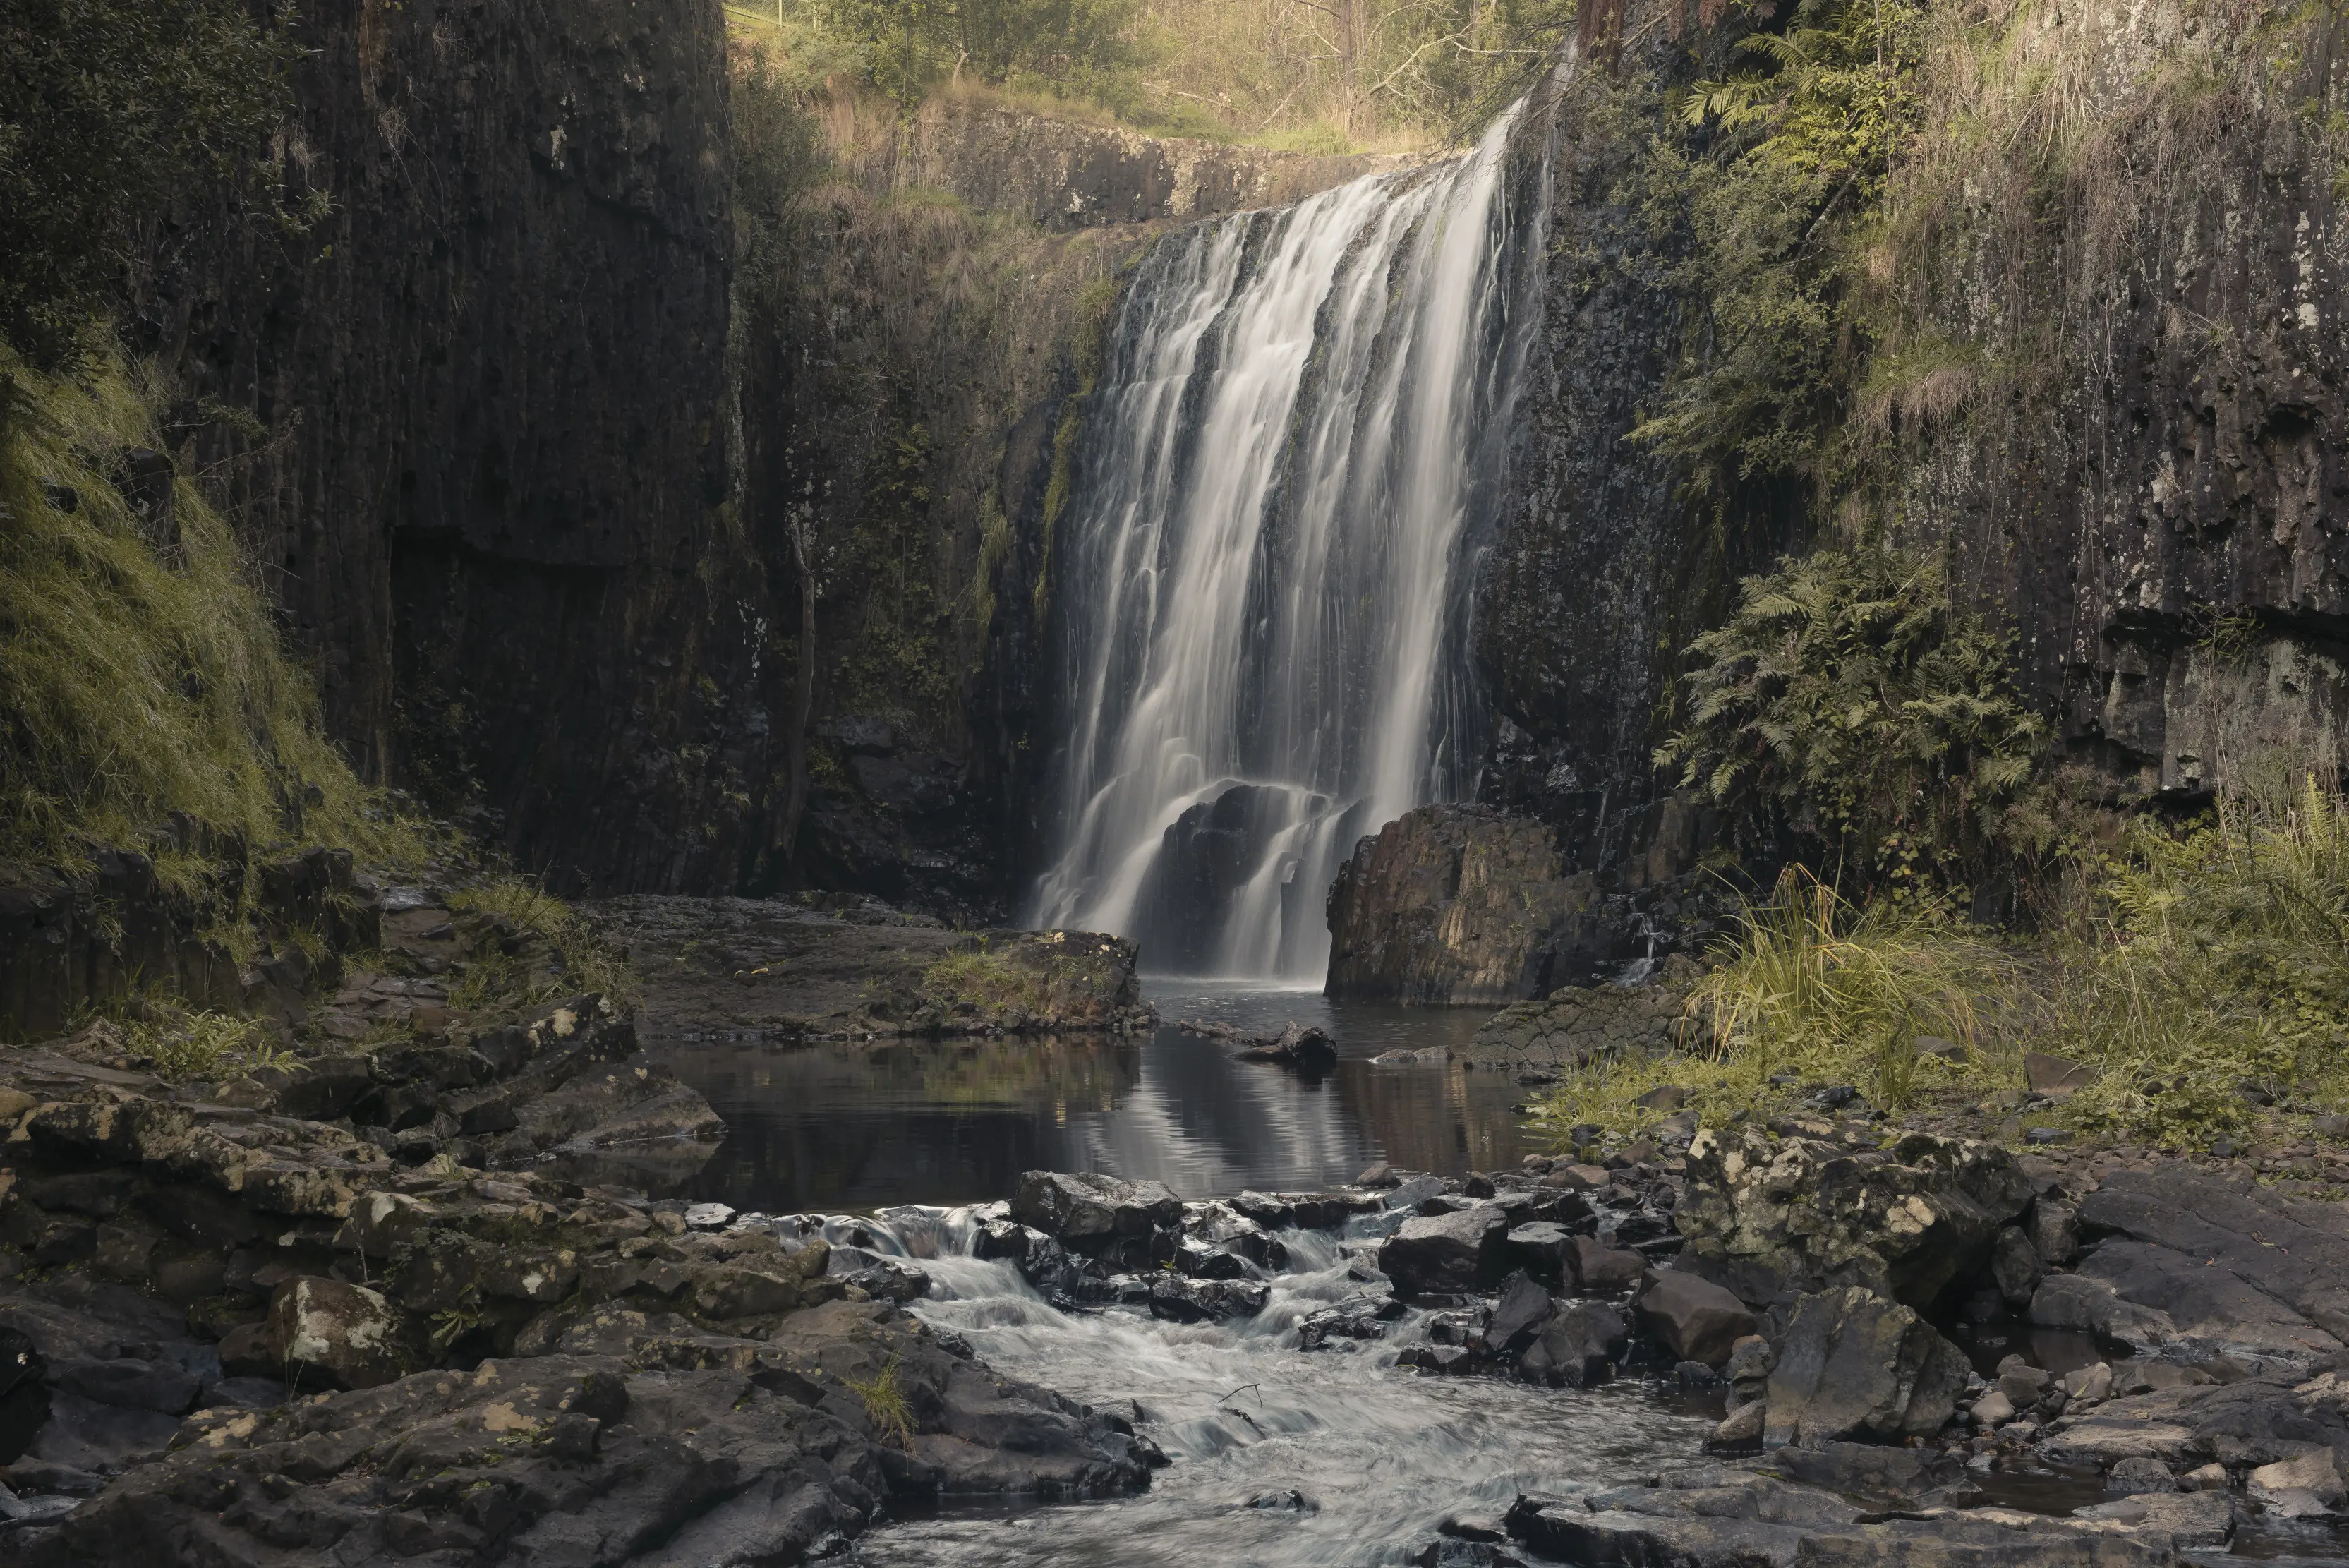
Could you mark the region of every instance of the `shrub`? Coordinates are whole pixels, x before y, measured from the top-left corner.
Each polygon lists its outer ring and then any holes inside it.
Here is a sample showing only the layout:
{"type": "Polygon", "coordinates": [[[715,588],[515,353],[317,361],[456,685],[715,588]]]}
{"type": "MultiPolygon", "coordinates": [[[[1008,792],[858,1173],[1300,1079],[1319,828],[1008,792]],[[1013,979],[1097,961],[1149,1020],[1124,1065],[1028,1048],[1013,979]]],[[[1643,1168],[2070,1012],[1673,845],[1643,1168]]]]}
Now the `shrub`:
{"type": "Polygon", "coordinates": [[[243,1075],[287,1064],[290,1057],[276,1046],[266,1025],[254,1020],[211,1011],[187,1011],[161,999],[147,999],[137,1008],[141,1015],[124,1026],[125,1044],[135,1054],[149,1059],[159,1075],[172,1083],[243,1075]]]}
{"type": "Polygon", "coordinates": [[[295,50],[277,6],[238,0],[0,0],[0,337],[36,365],[50,368],[82,358],[88,319],[110,311],[124,265],[131,220],[190,182],[258,163],[265,138],[289,102],[285,78],[295,50]]]}
{"type": "Polygon", "coordinates": [[[2014,691],[2007,641],[1949,603],[1939,568],[1924,558],[1878,547],[1819,551],[1743,584],[1738,607],[1724,626],[1698,639],[1690,651],[1707,662],[1689,675],[1688,722],[1657,752],[1658,766],[1678,768],[1682,784],[1760,828],[1787,827],[1861,878],[1959,877],[1980,867],[2002,812],[2027,785],[2047,730],[2014,691]]]}

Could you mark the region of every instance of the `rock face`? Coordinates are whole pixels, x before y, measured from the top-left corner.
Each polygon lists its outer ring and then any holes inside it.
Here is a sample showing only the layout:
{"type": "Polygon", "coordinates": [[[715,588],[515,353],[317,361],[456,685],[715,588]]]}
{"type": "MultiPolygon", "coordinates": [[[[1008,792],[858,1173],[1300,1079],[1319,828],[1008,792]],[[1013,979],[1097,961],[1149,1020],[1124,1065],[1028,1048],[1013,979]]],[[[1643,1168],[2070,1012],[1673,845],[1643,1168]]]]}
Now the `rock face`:
{"type": "Polygon", "coordinates": [[[1705,1128],[1690,1146],[1686,1192],[1674,1211],[1674,1224],[1688,1240],[1679,1265],[1723,1285],[1750,1303],[1764,1304],[1785,1291],[1849,1283],[1919,1307],[1930,1305],[1954,1279],[1975,1272],[1988,1259],[1997,1236],[2030,1205],[2033,1189],[2012,1157],[1996,1146],[1910,1133],[1880,1155],[1861,1156],[1814,1139],[1792,1137],[1777,1143],[1754,1128],[1725,1137],[1705,1128]]]}
{"type": "Polygon", "coordinates": [[[1775,1345],[1775,1363],[1768,1379],[1764,1444],[1775,1447],[1795,1443],[1810,1446],[1847,1438],[1889,1443],[1935,1434],[1948,1418],[1970,1372],[1964,1354],[1910,1310],[1856,1286],[1802,1296],[1775,1345]]]}
{"type": "Polygon", "coordinates": [[[1050,230],[1187,221],[1220,213],[1285,204],[1364,175],[1406,167],[1413,161],[1390,155],[1311,156],[1200,140],[1154,137],[964,100],[931,99],[911,119],[901,121],[894,105],[850,104],[847,112],[873,122],[845,133],[843,152],[862,177],[899,188],[947,189],[978,208],[1017,215],[1050,230]]]}
{"type": "Polygon", "coordinates": [[[1539,823],[1474,806],[1431,805],[1410,812],[1361,844],[1330,890],[1328,911],[1332,942],[1327,992],[1333,999],[1443,1005],[1495,1004],[1541,993],[1548,985],[1541,953],[1548,933],[1590,901],[1596,890],[1587,882],[1564,877],[1550,830],[1539,823]]]}
{"type": "Polygon", "coordinates": [[[764,592],[752,570],[713,597],[695,578],[729,492],[724,431],[730,248],[725,40],[720,8],[706,0],[598,1],[554,11],[499,0],[462,10],[322,9],[301,16],[285,201],[332,194],[300,240],[231,208],[182,212],[160,234],[136,317],[143,345],[182,369],[190,400],[213,399],[260,419],[258,440],[213,425],[200,437],[299,644],[317,665],[328,722],[367,772],[479,794],[501,813],[504,837],[560,886],[723,884],[763,830],[727,798],[765,770],[766,698],[752,672],[763,649],[738,601],[764,592]]]}
{"type": "Polygon", "coordinates": [[[2349,1215],[2341,1205],[2290,1199],[2245,1178],[2226,1178],[2176,1166],[2111,1173],[2078,1207],[2078,1226],[2098,1239],[2077,1261],[2075,1274],[2053,1276],[2039,1284],[2030,1304],[2033,1322],[2090,1330],[2149,1349],[2170,1347],[2180,1353],[2277,1358],[2289,1364],[2338,1352],[2349,1339],[2349,1215]]]}
{"type": "MultiPolygon", "coordinates": [[[[2034,69],[2056,57],[2091,81],[2075,112],[2112,130],[2110,202],[2026,212],[2032,181],[2000,166],[1980,179],[2010,193],[1967,206],[1913,265],[1958,367],[2023,352],[2068,372],[2026,396],[1994,395],[1961,370],[1947,413],[1900,421],[1893,486],[1903,496],[1905,541],[1948,553],[1960,593],[2021,631],[2022,685],[2065,746],[2152,790],[2201,791],[2221,746],[2313,731],[2342,711],[2340,501],[2332,481],[2342,410],[2329,391],[2349,355],[2342,258],[2323,243],[2330,144],[2251,88],[2240,120],[2171,159],[2131,115],[2155,69],[2258,70],[2199,26],[2190,5],[2132,6],[2101,5],[2029,46],[2034,69]],[[2213,612],[2256,625],[2246,658],[2215,658],[2196,629],[2213,612]],[[2215,356],[2191,320],[2240,348],[2215,356]]],[[[1487,798],[1551,822],[1570,866],[1619,867],[1633,882],[1686,864],[1697,839],[1685,804],[1660,796],[1650,760],[1682,649],[1721,616],[1727,587],[1827,525],[1781,483],[1725,481],[1692,504],[1654,449],[1623,435],[1653,410],[1707,303],[1671,286],[1684,231],[1644,219],[1632,171],[1664,128],[1676,88],[1720,67],[1695,49],[1634,24],[1619,69],[1577,76],[1550,130],[1561,161],[1550,221],[1547,301],[1519,407],[1517,502],[1493,545],[1477,605],[1478,655],[1504,724],[1487,798]]]]}
{"type": "Polygon", "coordinates": [[[1625,1053],[1660,1052],[1670,1047],[1682,1013],[1686,992],[1668,979],[1639,987],[1607,985],[1560,990],[1542,1000],[1516,1002],[1497,1012],[1464,1047],[1455,1048],[1452,1056],[1476,1069],[1500,1071],[1515,1076],[1545,1078],[1599,1058],[1625,1053]]]}

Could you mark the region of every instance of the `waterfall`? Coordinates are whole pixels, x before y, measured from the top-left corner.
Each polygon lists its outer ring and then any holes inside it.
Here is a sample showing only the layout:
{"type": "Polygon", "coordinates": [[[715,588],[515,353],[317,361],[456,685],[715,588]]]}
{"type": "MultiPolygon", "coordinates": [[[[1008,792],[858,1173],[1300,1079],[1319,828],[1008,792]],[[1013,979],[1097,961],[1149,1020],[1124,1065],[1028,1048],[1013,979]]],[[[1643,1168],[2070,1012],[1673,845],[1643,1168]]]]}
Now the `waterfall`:
{"type": "Polygon", "coordinates": [[[1037,886],[1035,921],[1134,936],[1151,971],[1319,982],[1327,965],[1326,890],[1356,840],[1415,805],[1468,793],[1482,748],[1482,717],[1467,671],[1467,597],[1481,524],[1499,503],[1511,410],[1545,213],[1511,202],[1509,148],[1522,104],[1493,125],[1471,153],[1410,171],[1371,176],[1281,210],[1237,214],[1181,230],[1153,247],[1126,293],[1084,421],[1055,569],[1061,707],[1054,862],[1037,886]]]}

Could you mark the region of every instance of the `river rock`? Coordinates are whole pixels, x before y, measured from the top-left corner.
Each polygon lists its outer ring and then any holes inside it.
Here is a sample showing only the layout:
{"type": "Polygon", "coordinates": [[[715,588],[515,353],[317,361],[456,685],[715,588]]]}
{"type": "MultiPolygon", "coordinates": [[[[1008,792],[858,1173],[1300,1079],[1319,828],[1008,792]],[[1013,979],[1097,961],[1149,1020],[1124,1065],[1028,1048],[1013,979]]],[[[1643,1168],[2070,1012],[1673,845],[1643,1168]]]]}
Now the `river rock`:
{"type": "Polygon", "coordinates": [[[1012,1218],[1068,1245],[1090,1251],[1118,1239],[1150,1236],[1156,1229],[1176,1223],[1183,1216],[1182,1201],[1157,1181],[1129,1181],[1102,1174],[1030,1171],[1022,1175],[1012,1205],[1012,1218]]]}
{"type": "Polygon", "coordinates": [[[1480,1205],[1456,1212],[1409,1219],[1380,1249],[1377,1264],[1401,1295],[1467,1293],[1489,1286],[1498,1280],[1506,1256],[1506,1220],[1496,1206],[1480,1205]]]}
{"type": "Polygon", "coordinates": [[[1635,1286],[1646,1272],[1648,1262],[1638,1252],[1610,1247],[1590,1236],[1576,1236],[1566,1252],[1571,1283],[1578,1290],[1588,1294],[1612,1294],[1635,1286]]]}
{"type": "Polygon", "coordinates": [[[1334,1068],[1339,1058],[1335,1043],[1326,1032],[1317,1027],[1291,1022],[1271,1040],[1249,1045],[1235,1054],[1237,1060],[1268,1063],[1309,1075],[1326,1074],[1334,1068]]]}
{"type": "Polygon", "coordinates": [[[2227,1545],[2235,1529],[2235,1508],[2224,1490],[2187,1494],[2149,1492],[2075,1510],[2073,1516],[2094,1523],[2109,1522],[2146,1535],[2166,1532],[2179,1551],[2207,1551],[2227,1545]]]}
{"type": "Polygon", "coordinates": [[[291,1378],[339,1389],[365,1389],[390,1383],[409,1372],[416,1354],[407,1320],[377,1291],[327,1278],[298,1277],[284,1281],[272,1294],[266,1334],[268,1351],[291,1378]]]}
{"type": "Polygon", "coordinates": [[[2325,1508],[2337,1508],[2349,1494],[2349,1487],[2344,1487],[2342,1464],[2333,1448],[2312,1445],[2300,1455],[2258,1467],[2251,1471],[2246,1481],[2251,1495],[2261,1501],[2273,1501],[2296,1492],[2306,1493],[2325,1508]]]}
{"type": "Polygon", "coordinates": [[[1570,1274],[1569,1254],[1575,1239],[1563,1224],[1545,1220],[1516,1225],[1507,1231],[1506,1238],[1509,1259],[1553,1288],[1564,1286],[1570,1274]]]}
{"type": "Polygon", "coordinates": [[[1152,1282],[1148,1304],[1153,1316],[1178,1323],[1197,1323],[1255,1315],[1262,1312],[1269,1299],[1268,1287],[1260,1282],[1226,1280],[1195,1280],[1179,1277],[1164,1277],[1152,1282]]]}
{"type": "Polygon", "coordinates": [[[1685,1005],[1685,986],[1667,980],[1633,988],[1608,984],[1564,988],[1543,1000],[1516,1002],[1495,1013],[1454,1056],[1474,1069],[1545,1080],[1602,1057],[1659,1053],[1670,1047],[1685,1005]]]}
{"type": "Polygon", "coordinates": [[[1739,1299],[1721,1286],[1674,1268],[1659,1271],[1635,1302],[1640,1325],[1681,1360],[1699,1362],[1717,1369],[1728,1364],[1733,1345],[1755,1331],[1756,1320],[1739,1299]]]}
{"type": "Polygon", "coordinates": [[[47,1361],[31,1336],[13,1325],[0,1324],[0,1467],[9,1464],[24,1453],[50,1413],[51,1401],[47,1381],[47,1361]]]}
{"type": "Polygon", "coordinates": [[[1484,1331],[1483,1339],[1487,1353],[1502,1355],[1516,1355],[1533,1342],[1551,1315],[1555,1300],[1548,1290],[1519,1270],[1506,1283],[1484,1331]]]}
{"type": "Polygon", "coordinates": [[[1629,1352],[1629,1330],[1623,1315],[1612,1306],[1588,1301],[1557,1302],[1537,1333],[1518,1356],[1518,1375],[1531,1381],[1579,1388],[1604,1380],[1629,1352]]]}
{"type": "Polygon", "coordinates": [[[1833,1285],[1854,1285],[1914,1306],[1930,1305],[1951,1282],[1983,1266],[1998,1234],[2025,1210],[2034,1194],[2012,1156],[1996,1146],[1919,1133],[1903,1137],[1879,1158],[1861,1159],[1830,1144],[1795,1137],[1775,1143],[1755,1128],[1727,1135],[1705,1128],[1690,1146],[1684,1192],[1674,1210],[1674,1224],[1688,1241],[1677,1266],[1717,1282],[1751,1304],[1765,1304],[1785,1291],[1813,1292],[1833,1285]]]}
{"type": "Polygon", "coordinates": [[[1765,1441],[1771,1448],[1796,1442],[1808,1446],[1850,1437],[1889,1442],[1935,1434],[1948,1418],[1971,1370],[1962,1353],[1909,1309],[1857,1286],[1805,1295],[1796,1302],[1778,1343],[1766,1393],[1769,1413],[1765,1441]]]}

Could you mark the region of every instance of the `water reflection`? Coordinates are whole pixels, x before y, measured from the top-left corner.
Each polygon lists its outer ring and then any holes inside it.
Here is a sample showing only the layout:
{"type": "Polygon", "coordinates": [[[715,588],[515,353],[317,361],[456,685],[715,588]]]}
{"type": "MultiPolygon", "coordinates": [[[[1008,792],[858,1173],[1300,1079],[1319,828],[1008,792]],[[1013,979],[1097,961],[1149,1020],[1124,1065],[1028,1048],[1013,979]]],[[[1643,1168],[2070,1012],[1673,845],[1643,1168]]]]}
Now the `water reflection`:
{"type": "Polygon", "coordinates": [[[1340,1044],[1336,1071],[1318,1081],[1234,1058],[1229,1044],[1182,1033],[1171,1022],[1147,1039],[1088,1036],[813,1045],[654,1044],[675,1071],[706,1095],[730,1128],[725,1144],[676,1191],[771,1211],[974,1202],[1006,1195],[1023,1169],[1088,1169],[1162,1180],[1187,1198],[1229,1194],[1246,1188],[1305,1188],[1345,1179],[1375,1161],[1449,1173],[1515,1164],[1527,1151],[1513,1106],[1526,1091],[1500,1078],[1444,1066],[1373,1067],[1368,1058],[1393,1049],[1427,1049],[1464,1040],[1486,1016],[1481,1012],[1333,1006],[1314,993],[1209,987],[1153,995],[1167,1020],[1203,1017],[1267,1031],[1291,1018],[1325,1027],[1340,1044]]]}

